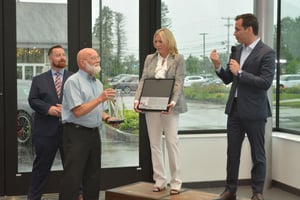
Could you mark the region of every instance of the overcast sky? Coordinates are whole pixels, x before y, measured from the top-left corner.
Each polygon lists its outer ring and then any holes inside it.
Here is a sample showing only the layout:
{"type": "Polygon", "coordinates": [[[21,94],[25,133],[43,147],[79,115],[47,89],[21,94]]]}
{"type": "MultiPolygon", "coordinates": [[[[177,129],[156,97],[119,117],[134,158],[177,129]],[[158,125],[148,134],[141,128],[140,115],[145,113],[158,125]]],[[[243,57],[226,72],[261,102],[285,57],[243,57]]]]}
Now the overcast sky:
{"type": "MultiPolygon", "coordinates": [[[[247,12],[253,12],[253,0],[170,0],[164,0],[168,7],[169,11],[168,17],[171,18],[172,25],[171,29],[176,37],[177,42],[180,53],[183,53],[186,57],[190,54],[197,55],[203,55],[203,44],[205,39],[205,54],[207,56],[212,48],[219,48],[220,51],[226,51],[221,43],[224,42],[227,44],[227,38],[229,33],[230,46],[236,42],[233,35],[234,27],[234,21],[233,19],[236,15],[247,12]],[[226,18],[231,18],[231,20],[227,22],[226,18]],[[225,25],[229,23],[229,28],[225,25]]],[[[113,10],[124,14],[126,18],[125,19],[127,38],[127,54],[138,54],[138,22],[139,18],[138,11],[138,0],[102,0],[102,6],[108,5],[113,10]]],[[[300,10],[298,1],[292,0],[281,0],[285,3],[282,9],[282,16],[287,16],[295,17],[300,16],[300,10]]],[[[92,0],[92,10],[93,25],[99,13],[99,0],[92,0]]],[[[68,0],[20,0],[26,2],[41,2],[62,3],[66,3],[68,0]]]]}

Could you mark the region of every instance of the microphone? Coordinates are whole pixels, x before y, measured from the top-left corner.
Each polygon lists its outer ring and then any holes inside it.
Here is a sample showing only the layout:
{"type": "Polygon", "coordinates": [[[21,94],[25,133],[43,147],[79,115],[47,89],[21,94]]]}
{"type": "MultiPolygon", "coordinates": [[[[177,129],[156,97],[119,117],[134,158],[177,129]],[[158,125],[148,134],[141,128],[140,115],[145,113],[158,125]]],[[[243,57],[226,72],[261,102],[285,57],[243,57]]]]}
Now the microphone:
{"type": "Polygon", "coordinates": [[[236,59],[236,46],[232,46],[231,49],[230,59],[236,59]]]}
{"type": "Polygon", "coordinates": [[[231,52],[227,66],[228,65],[229,66],[230,59],[236,59],[236,46],[232,46],[231,48],[231,52]]]}

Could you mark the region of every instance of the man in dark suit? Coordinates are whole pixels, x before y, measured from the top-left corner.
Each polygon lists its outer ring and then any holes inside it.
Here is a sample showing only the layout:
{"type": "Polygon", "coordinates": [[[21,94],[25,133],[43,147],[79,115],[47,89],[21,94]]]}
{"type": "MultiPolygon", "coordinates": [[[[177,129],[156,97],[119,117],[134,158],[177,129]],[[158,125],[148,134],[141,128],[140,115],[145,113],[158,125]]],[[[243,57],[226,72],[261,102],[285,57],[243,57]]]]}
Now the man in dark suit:
{"type": "Polygon", "coordinates": [[[264,144],[265,142],[265,125],[267,117],[271,117],[271,110],[267,95],[268,90],[272,84],[275,68],[275,53],[272,49],[262,42],[258,35],[258,22],[256,17],[251,14],[245,14],[235,17],[235,30],[234,35],[240,44],[236,48],[232,48],[230,59],[226,69],[222,68],[218,54],[215,49],[211,53],[210,57],[216,69],[216,73],[223,81],[226,84],[232,83],[230,92],[226,106],[225,112],[228,116],[227,125],[227,139],[228,143],[227,152],[227,170],[226,187],[224,191],[217,200],[236,200],[237,185],[240,161],[240,154],[243,141],[246,133],[251,147],[251,153],[253,165],[251,172],[252,188],[253,194],[251,200],[263,200],[263,189],[266,172],[266,160],[264,144]]]}
{"type": "Polygon", "coordinates": [[[33,200],[40,200],[44,189],[56,154],[58,149],[63,162],[62,130],[61,117],[61,107],[63,88],[64,83],[68,77],[72,75],[72,73],[64,69],[66,65],[66,56],[63,47],[59,45],[57,45],[50,48],[48,52],[48,58],[51,66],[50,70],[33,78],[28,100],[31,107],[35,112],[33,134],[32,138],[36,156],[33,163],[32,174],[28,194],[28,199],[33,200]]]}

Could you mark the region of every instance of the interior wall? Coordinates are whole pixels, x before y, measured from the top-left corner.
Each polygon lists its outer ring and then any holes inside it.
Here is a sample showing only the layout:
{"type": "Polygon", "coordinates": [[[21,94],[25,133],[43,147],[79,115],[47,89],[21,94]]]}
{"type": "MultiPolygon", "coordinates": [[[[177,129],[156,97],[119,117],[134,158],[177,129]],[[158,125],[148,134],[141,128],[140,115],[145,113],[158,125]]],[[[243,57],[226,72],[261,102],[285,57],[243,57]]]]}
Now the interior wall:
{"type": "Polygon", "coordinates": [[[275,132],[273,134],[272,141],[273,145],[272,152],[273,157],[272,162],[272,178],[276,181],[295,188],[300,189],[300,158],[299,154],[300,150],[300,135],[295,135],[284,133],[275,132]]]}
{"type": "MultiPolygon", "coordinates": [[[[181,178],[184,183],[199,182],[224,181],[226,177],[227,141],[226,134],[194,134],[192,135],[179,135],[180,160],[181,162],[181,178]]],[[[250,147],[247,138],[245,138],[242,150],[241,157],[239,176],[240,179],[250,179],[251,162],[250,147]]],[[[165,160],[168,160],[168,156],[165,148],[165,160]]],[[[167,169],[169,169],[167,161],[166,163],[167,169]]]]}
{"type": "MultiPolygon", "coordinates": [[[[200,134],[198,135],[179,135],[179,139],[181,166],[181,177],[184,183],[195,183],[219,181],[225,181],[226,175],[226,153],[227,143],[226,134],[200,134]]],[[[270,169],[273,170],[269,173],[272,175],[271,179],[289,186],[300,190],[300,156],[298,156],[300,151],[300,136],[283,133],[272,133],[272,155],[273,155],[270,169]]],[[[242,149],[239,179],[251,179],[250,171],[252,165],[250,151],[250,145],[246,137],[242,149]]],[[[169,159],[165,148],[165,160],[169,159]]],[[[166,162],[166,169],[168,169],[168,162],[166,162]]]]}
{"type": "MultiPolygon", "coordinates": [[[[204,135],[200,135],[180,136],[180,147],[182,167],[182,178],[184,182],[204,182],[225,180],[226,176],[227,145],[227,141],[226,134],[206,134],[204,135]]],[[[247,139],[245,138],[242,150],[240,167],[239,176],[240,179],[249,179],[250,177],[251,158],[250,153],[250,147],[247,139]]]]}

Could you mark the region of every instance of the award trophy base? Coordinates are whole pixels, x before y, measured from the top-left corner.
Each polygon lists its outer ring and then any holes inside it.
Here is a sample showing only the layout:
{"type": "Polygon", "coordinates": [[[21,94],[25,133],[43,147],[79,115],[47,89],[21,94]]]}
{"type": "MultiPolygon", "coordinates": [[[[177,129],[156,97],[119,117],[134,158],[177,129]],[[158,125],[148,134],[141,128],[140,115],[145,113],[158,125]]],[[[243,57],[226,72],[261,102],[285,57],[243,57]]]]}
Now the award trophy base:
{"type": "Polygon", "coordinates": [[[119,124],[124,122],[124,120],[122,119],[113,119],[109,121],[108,124],[119,124]]]}

